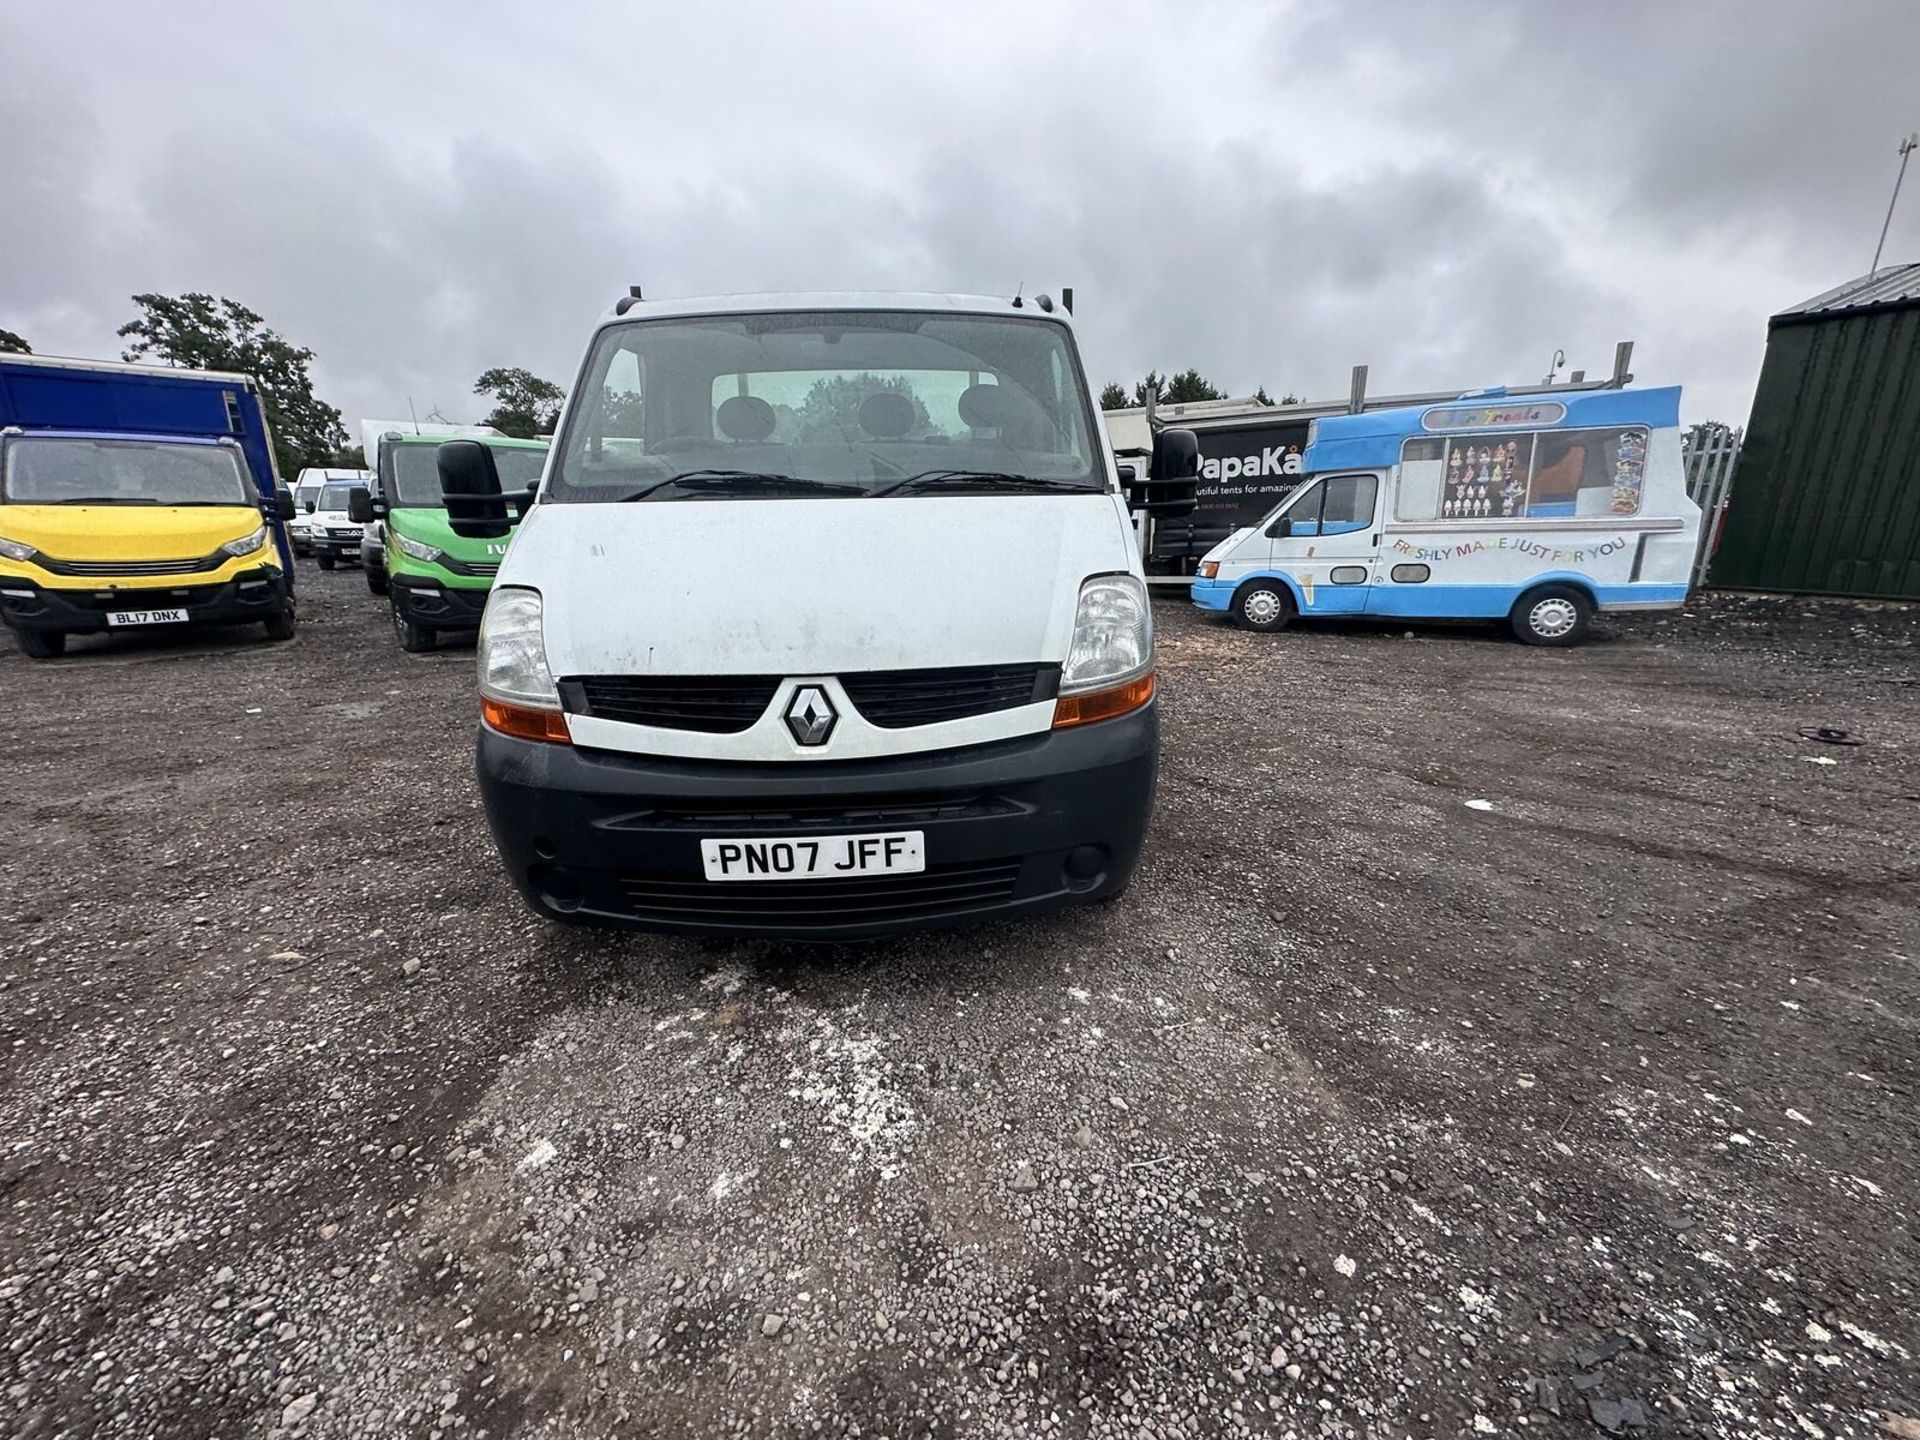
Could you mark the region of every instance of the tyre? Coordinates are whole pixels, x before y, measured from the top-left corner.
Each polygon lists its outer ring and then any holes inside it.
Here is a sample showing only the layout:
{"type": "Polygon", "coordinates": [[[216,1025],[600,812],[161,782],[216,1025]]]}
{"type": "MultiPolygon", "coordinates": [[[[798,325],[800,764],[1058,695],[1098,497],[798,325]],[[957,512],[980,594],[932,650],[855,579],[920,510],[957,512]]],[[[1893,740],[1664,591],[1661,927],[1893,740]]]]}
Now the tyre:
{"type": "Polygon", "coordinates": [[[1510,625],[1519,640],[1532,645],[1562,647],[1578,643],[1587,633],[1593,612],[1592,602],[1582,590],[1568,585],[1544,585],[1529,591],[1521,597],[1510,613],[1510,625]]]}
{"type": "Polygon", "coordinates": [[[67,637],[66,632],[28,629],[22,629],[15,632],[22,652],[28,657],[41,660],[57,658],[65,653],[67,637]]]}
{"type": "Polygon", "coordinates": [[[334,569],[336,564],[336,558],[329,554],[321,554],[316,557],[316,562],[320,569],[330,571],[334,569]]]}
{"type": "Polygon", "coordinates": [[[1272,631],[1284,628],[1293,614],[1293,598],[1284,583],[1270,579],[1256,579],[1245,584],[1235,594],[1232,606],[1232,614],[1236,622],[1246,628],[1259,631],[1272,631]]]}
{"type": "Polygon", "coordinates": [[[394,630],[403,650],[409,653],[424,653],[435,649],[436,632],[432,629],[418,624],[405,617],[396,603],[390,606],[394,630]]]}
{"type": "Polygon", "coordinates": [[[296,617],[292,607],[288,606],[264,622],[267,639],[274,642],[282,642],[293,639],[296,631],[296,617]]]}
{"type": "Polygon", "coordinates": [[[369,591],[374,595],[384,597],[390,595],[390,586],[386,573],[383,568],[369,566],[364,571],[369,591]]]}

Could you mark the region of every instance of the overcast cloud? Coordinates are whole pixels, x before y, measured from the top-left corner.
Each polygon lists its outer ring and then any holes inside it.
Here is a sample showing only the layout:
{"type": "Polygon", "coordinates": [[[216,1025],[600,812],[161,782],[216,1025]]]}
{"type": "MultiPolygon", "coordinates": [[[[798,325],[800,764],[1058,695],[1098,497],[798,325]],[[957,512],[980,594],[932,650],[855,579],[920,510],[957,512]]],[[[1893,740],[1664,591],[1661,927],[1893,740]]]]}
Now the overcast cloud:
{"type": "MultiPolygon", "coordinates": [[[[1746,420],[1769,314],[1865,271],[1894,177],[1897,139],[1920,126],[1920,3],[1401,3],[999,5],[514,3],[255,5],[209,11],[128,1],[0,8],[0,321],[45,353],[115,356],[133,292],[205,290],[244,301],[317,356],[318,389],[348,420],[418,411],[477,419],[472,378],[489,365],[522,365],[570,385],[592,320],[634,281],[655,295],[796,288],[1076,291],[1083,350],[1097,381],[1192,365],[1234,392],[1344,396],[1349,366],[1368,362],[1376,393],[1538,380],[1558,347],[1575,367],[1606,371],[1617,339],[1634,338],[1639,379],[1688,386],[1687,417],[1746,420]]],[[[1920,172],[1886,246],[1888,262],[1920,259],[1920,172]]]]}

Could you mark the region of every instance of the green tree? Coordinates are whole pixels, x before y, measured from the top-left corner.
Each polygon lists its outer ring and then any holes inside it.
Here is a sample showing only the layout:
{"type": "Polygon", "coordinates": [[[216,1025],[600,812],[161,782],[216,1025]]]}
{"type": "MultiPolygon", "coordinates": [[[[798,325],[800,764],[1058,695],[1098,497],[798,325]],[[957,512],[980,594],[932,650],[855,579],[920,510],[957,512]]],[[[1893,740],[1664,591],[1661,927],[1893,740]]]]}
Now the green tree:
{"type": "Polygon", "coordinates": [[[0,353],[10,353],[31,355],[33,353],[30,345],[20,335],[0,327],[0,353]]]}
{"type": "Polygon", "coordinates": [[[1110,383],[1103,387],[1100,397],[1100,408],[1104,411],[1125,408],[1131,403],[1125,388],[1118,383],[1110,383]]]}
{"type": "Polygon", "coordinates": [[[561,387],[522,368],[495,367],[484,371],[476,381],[473,393],[491,396],[496,404],[482,422],[516,438],[530,439],[553,432],[565,397],[561,387]]]}
{"type": "Polygon", "coordinates": [[[1280,405],[1290,405],[1299,403],[1299,397],[1290,392],[1286,393],[1276,402],[1261,385],[1256,391],[1253,398],[1256,403],[1269,406],[1280,405]]]}
{"type": "Polygon", "coordinates": [[[345,447],[336,454],[331,463],[335,468],[364,469],[368,468],[362,445],[354,444],[345,447]]]}
{"type": "Polygon", "coordinates": [[[1144,407],[1148,402],[1150,396],[1156,404],[1165,400],[1167,391],[1166,379],[1154,371],[1149,371],[1144,380],[1135,386],[1132,395],[1132,404],[1136,407],[1144,407]]]}
{"type": "Polygon", "coordinates": [[[1172,377],[1167,383],[1163,399],[1168,403],[1185,403],[1223,398],[1223,393],[1203,377],[1196,369],[1190,368],[1172,377]]]}
{"type": "Polygon", "coordinates": [[[294,345],[265,325],[263,317],[238,302],[193,291],[176,297],[142,293],[131,297],[142,313],[116,332],[132,342],[122,356],[129,361],[152,357],[181,368],[240,372],[253,377],[259,385],[273,438],[276,466],[289,479],[305,466],[327,466],[348,443],[339,411],[314,396],[310,372],[313,350],[294,345]]]}
{"type": "Polygon", "coordinates": [[[842,440],[864,434],[859,422],[859,411],[864,401],[877,391],[894,390],[906,395],[912,402],[914,421],[908,432],[923,434],[931,428],[931,419],[925,407],[905,379],[863,373],[855,375],[841,375],[815,380],[797,412],[797,440],[801,442],[842,440]]]}

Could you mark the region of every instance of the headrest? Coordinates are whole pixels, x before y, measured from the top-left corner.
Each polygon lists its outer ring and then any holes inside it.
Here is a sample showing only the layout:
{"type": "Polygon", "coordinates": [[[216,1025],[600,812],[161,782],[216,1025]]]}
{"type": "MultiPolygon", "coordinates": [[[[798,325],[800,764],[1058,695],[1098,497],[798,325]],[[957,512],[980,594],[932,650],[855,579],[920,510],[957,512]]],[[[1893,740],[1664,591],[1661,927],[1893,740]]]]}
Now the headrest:
{"type": "Polygon", "coordinates": [[[976,384],[963,391],[958,400],[958,411],[961,419],[971,428],[1000,428],[1008,421],[1008,399],[1001,386],[976,384]]]}
{"type": "Polygon", "coordinates": [[[728,398],[719,405],[715,417],[717,427],[727,438],[738,441],[764,441],[775,429],[776,417],[774,409],[766,400],[752,396],[735,395],[728,398]]]}
{"type": "Polygon", "coordinates": [[[906,434],[915,422],[915,406],[908,396],[896,390],[879,390],[869,395],[861,404],[858,414],[859,424],[866,433],[875,438],[896,439],[906,434]]]}

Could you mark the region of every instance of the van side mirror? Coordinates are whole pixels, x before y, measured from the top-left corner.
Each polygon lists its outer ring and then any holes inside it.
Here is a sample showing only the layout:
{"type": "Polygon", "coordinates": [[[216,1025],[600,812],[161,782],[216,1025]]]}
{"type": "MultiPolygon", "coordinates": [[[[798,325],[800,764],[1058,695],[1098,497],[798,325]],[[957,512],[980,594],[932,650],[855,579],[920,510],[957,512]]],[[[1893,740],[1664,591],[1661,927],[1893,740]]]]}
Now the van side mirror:
{"type": "Polygon", "coordinates": [[[374,501],[367,486],[354,486],[349,489],[348,502],[348,514],[351,521],[363,525],[372,522],[378,518],[384,508],[374,501]]]}
{"type": "Polygon", "coordinates": [[[1128,508],[1158,517],[1177,517],[1191,514],[1196,509],[1200,462],[1198,444],[1194,431],[1180,428],[1168,428],[1155,433],[1146,481],[1134,481],[1129,487],[1128,508]]]}
{"type": "Polygon", "coordinates": [[[282,522],[293,519],[297,512],[293,494],[286,486],[279,486],[276,490],[275,497],[272,503],[272,514],[282,522]]]}
{"type": "Polygon", "coordinates": [[[504,494],[492,449],[474,440],[461,439],[444,442],[437,449],[437,471],[451,531],[466,539],[494,539],[508,536],[512,527],[511,511],[504,494]]]}
{"type": "Polygon", "coordinates": [[[305,512],[311,514],[315,512],[316,508],[316,500],[309,499],[305,502],[304,507],[305,512]]]}
{"type": "Polygon", "coordinates": [[[1292,518],[1284,515],[1275,519],[1266,530],[1267,538],[1286,538],[1292,534],[1292,518]]]}

